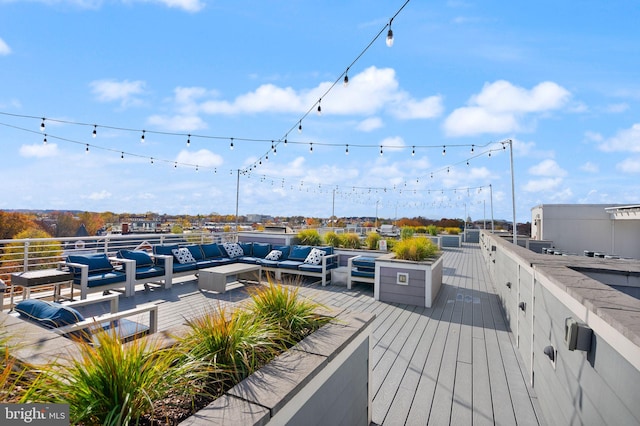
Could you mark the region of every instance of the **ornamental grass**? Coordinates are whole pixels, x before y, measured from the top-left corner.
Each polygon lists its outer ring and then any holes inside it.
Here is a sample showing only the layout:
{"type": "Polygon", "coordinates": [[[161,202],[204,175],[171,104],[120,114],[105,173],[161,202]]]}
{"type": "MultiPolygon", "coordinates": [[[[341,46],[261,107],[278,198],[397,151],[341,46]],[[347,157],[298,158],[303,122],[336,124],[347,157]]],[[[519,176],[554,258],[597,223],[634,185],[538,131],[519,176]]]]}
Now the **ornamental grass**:
{"type": "Polygon", "coordinates": [[[425,237],[415,237],[413,238],[405,239],[397,242],[393,248],[397,259],[417,261],[421,261],[434,256],[438,253],[438,246],[434,244],[431,240],[425,237]]]}
{"type": "Polygon", "coordinates": [[[32,401],[69,404],[71,424],[102,425],[116,425],[137,424],[143,416],[152,412],[154,403],[170,397],[181,399],[190,399],[203,390],[209,367],[198,360],[179,356],[175,349],[161,349],[156,340],[141,338],[123,345],[114,331],[105,331],[95,334],[95,344],[79,341],[81,356],[71,360],[66,364],[56,364],[45,367],[39,379],[31,386],[28,399],[32,401]]]}

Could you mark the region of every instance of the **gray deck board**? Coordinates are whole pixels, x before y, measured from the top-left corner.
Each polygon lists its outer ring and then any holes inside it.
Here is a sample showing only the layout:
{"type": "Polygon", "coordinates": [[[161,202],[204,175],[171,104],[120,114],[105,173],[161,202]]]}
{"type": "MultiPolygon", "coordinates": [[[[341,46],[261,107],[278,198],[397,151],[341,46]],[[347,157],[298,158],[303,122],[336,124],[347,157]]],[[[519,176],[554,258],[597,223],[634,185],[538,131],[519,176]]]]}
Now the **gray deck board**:
{"type": "MultiPolygon", "coordinates": [[[[371,380],[373,403],[372,424],[399,425],[451,424],[455,425],[514,424],[536,425],[543,423],[536,408],[535,398],[527,382],[528,374],[523,373],[521,360],[514,346],[514,339],[508,328],[490,277],[477,244],[463,244],[462,248],[444,249],[444,272],[442,288],[432,308],[378,302],[373,299],[373,285],[356,282],[351,290],[341,286],[322,286],[317,283],[301,283],[300,295],[311,299],[329,309],[371,312],[377,314],[372,329],[371,380]]],[[[245,286],[231,287],[223,294],[198,290],[196,280],[187,278],[169,290],[156,288],[146,292],[139,286],[134,298],[120,298],[122,310],[147,302],[159,303],[159,329],[163,330],[185,323],[186,319],[219,306],[233,308],[250,300],[245,286]]]]}

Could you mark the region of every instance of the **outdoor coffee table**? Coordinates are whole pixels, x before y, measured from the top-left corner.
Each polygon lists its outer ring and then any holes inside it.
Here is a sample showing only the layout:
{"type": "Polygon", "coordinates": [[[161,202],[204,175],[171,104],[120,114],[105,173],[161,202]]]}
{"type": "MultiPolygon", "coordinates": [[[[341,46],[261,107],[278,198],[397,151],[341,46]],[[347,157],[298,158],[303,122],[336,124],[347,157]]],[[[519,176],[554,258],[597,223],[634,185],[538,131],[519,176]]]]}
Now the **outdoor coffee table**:
{"type": "Polygon", "coordinates": [[[10,309],[13,309],[14,291],[16,286],[22,287],[23,291],[23,299],[28,299],[30,296],[30,290],[36,288],[48,286],[54,288],[53,296],[55,301],[61,300],[60,289],[62,284],[69,284],[71,291],[70,299],[73,299],[73,274],[68,271],[64,271],[56,269],[47,269],[43,270],[37,270],[18,273],[13,273],[11,279],[10,302],[10,309]]]}
{"type": "Polygon", "coordinates": [[[198,288],[205,290],[211,290],[223,294],[226,290],[226,284],[238,281],[241,279],[250,280],[260,279],[261,275],[261,265],[238,263],[234,264],[225,265],[202,269],[198,271],[198,288]]]}

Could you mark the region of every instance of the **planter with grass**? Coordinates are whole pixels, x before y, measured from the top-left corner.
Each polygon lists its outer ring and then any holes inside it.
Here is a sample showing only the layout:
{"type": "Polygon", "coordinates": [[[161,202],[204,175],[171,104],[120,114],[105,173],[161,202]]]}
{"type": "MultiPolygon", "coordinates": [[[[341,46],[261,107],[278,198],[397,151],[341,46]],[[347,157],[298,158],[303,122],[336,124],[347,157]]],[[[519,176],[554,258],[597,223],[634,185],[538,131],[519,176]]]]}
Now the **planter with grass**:
{"type": "Polygon", "coordinates": [[[422,306],[430,308],[439,291],[442,283],[443,265],[442,257],[437,246],[425,237],[418,237],[399,241],[394,248],[394,252],[376,258],[375,265],[375,272],[374,295],[375,299],[386,302],[398,303],[422,306]]]}

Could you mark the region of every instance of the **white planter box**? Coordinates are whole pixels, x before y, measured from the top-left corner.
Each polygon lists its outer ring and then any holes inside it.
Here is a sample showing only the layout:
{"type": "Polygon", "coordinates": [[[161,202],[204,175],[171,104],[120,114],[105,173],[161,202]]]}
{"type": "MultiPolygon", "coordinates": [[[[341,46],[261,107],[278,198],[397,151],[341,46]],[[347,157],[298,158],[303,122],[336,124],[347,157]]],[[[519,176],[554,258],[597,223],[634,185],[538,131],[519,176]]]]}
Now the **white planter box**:
{"type": "Polygon", "coordinates": [[[421,306],[430,308],[440,289],[442,283],[443,265],[442,254],[435,259],[418,262],[396,259],[394,253],[376,258],[375,267],[374,299],[386,302],[407,304],[421,306]]]}

